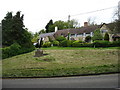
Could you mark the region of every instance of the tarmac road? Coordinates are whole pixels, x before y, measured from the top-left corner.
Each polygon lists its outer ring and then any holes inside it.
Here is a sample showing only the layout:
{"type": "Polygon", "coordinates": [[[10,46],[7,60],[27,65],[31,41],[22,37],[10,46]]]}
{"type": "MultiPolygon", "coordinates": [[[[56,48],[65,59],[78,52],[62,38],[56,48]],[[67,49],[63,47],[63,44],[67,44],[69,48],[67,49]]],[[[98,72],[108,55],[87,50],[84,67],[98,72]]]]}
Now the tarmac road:
{"type": "Polygon", "coordinates": [[[2,88],[118,88],[118,74],[109,74],[107,75],[100,75],[84,76],[69,77],[65,77],[49,78],[35,78],[29,79],[31,78],[23,79],[3,79],[2,82],[3,82],[2,84],[2,88]]]}

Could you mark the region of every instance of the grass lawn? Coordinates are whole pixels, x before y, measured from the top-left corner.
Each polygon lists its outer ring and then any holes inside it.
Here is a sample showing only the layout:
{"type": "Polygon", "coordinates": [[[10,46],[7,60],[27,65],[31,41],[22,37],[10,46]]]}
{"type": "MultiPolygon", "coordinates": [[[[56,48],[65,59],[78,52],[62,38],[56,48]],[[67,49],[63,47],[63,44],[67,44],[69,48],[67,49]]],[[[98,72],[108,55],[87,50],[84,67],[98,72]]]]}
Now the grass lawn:
{"type": "Polygon", "coordinates": [[[3,77],[43,77],[60,76],[79,75],[84,74],[93,74],[100,73],[115,72],[119,72],[118,69],[118,49],[116,48],[94,48],[96,49],[90,48],[63,48],[53,47],[51,48],[42,48],[44,52],[45,55],[41,57],[34,57],[35,51],[25,54],[18,55],[13,57],[2,60],[3,77]]]}

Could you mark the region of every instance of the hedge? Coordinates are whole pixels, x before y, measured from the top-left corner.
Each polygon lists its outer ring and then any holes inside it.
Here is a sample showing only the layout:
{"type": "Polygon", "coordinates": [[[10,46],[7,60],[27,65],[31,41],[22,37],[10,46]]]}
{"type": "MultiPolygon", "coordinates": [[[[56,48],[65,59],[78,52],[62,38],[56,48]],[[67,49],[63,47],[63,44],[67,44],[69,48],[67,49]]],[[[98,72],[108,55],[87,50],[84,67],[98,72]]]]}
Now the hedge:
{"type": "Polygon", "coordinates": [[[60,44],[60,46],[65,47],[70,47],[72,43],[72,41],[70,40],[63,40],[60,44]]]}
{"type": "Polygon", "coordinates": [[[13,56],[25,53],[33,51],[35,48],[33,45],[31,48],[26,48],[22,47],[17,43],[15,43],[13,44],[12,45],[8,47],[2,48],[2,59],[8,58],[13,56]]]}
{"type": "Polygon", "coordinates": [[[46,48],[48,47],[51,47],[52,42],[51,44],[51,42],[46,42],[41,46],[46,48]]]}

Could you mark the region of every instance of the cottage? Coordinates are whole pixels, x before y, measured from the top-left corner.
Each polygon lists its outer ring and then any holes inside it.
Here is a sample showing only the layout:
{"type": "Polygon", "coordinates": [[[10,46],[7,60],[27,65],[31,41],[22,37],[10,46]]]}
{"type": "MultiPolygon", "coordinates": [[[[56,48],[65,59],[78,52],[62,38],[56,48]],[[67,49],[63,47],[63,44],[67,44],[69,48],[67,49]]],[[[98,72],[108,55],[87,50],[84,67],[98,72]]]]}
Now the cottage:
{"type": "Polygon", "coordinates": [[[49,38],[54,40],[55,38],[59,36],[63,36],[67,38],[68,36],[68,32],[70,36],[70,40],[79,40],[84,41],[85,39],[85,37],[89,36],[93,37],[94,33],[94,32],[96,29],[100,29],[101,32],[103,36],[104,36],[106,32],[108,32],[110,37],[110,41],[114,40],[113,39],[113,35],[115,35],[110,32],[112,30],[109,29],[107,24],[103,23],[102,25],[98,25],[88,26],[88,23],[86,22],[85,21],[84,25],[85,26],[78,29],[72,28],[74,29],[67,29],[59,30],[55,30],[55,32],[48,33],[42,34],[40,34],[40,38],[43,38],[44,42],[49,41],[49,38]]]}

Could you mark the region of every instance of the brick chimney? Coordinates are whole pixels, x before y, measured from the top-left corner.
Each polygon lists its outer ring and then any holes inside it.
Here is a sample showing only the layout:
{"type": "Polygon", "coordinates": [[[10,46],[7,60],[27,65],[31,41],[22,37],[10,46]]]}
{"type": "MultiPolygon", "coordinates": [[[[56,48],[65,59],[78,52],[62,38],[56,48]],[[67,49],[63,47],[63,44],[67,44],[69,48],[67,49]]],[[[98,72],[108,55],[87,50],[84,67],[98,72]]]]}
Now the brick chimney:
{"type": "Polygon", "coordinates": [[[87,27],[88,26],[88,22],[84,22],[84,27],[87,27]]]}

